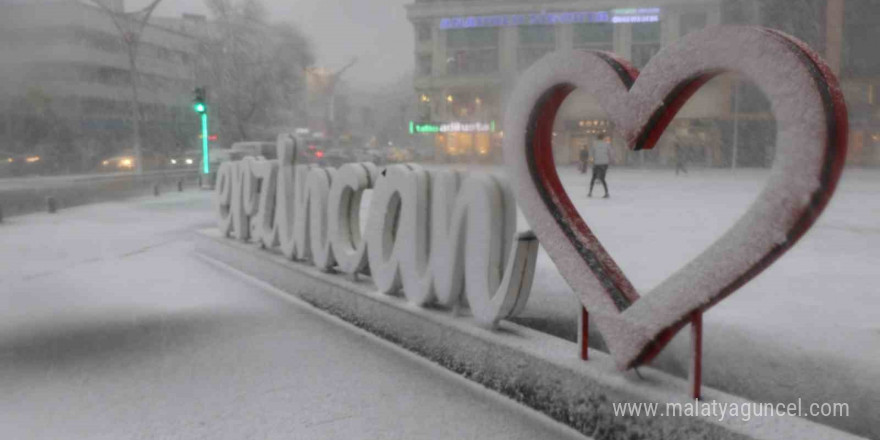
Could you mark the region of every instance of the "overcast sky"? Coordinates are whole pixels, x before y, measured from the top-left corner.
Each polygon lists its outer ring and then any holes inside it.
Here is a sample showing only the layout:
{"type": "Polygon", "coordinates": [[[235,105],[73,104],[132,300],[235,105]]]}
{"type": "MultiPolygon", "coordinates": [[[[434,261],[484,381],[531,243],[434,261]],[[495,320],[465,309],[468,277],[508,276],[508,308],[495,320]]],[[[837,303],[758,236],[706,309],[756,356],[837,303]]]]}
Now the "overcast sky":
{"type": "MultiPolygon", "coordinates": [[[[343,66],[354,56],[359,56],[359,63],[345,74],[344,79],[358,89],[385,84],[396,80],[413,69],[413,29],[406,17],[405,5],[413,0],[263,0],[275,21],[287,21],[297,24],[313,42],[317,58],[317,65],[336,69],[343,66]]],[[[203,0],[163,0],[157,11],[158,16],[178,16],[184,12],[208,14],[203,0]]],[[[141,0],[127,0],[127,8],[132,9],[147,2],[141,0]]]]}

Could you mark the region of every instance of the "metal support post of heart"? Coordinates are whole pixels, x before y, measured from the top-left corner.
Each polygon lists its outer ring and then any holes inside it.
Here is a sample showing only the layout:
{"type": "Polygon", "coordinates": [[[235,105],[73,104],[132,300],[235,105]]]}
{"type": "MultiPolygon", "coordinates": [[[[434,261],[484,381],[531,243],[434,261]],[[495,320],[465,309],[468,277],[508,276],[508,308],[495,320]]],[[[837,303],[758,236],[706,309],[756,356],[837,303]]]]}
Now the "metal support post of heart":
{"type": "Polygon", "coordinates": [[[692,355],[689,373],[689,381],[691,388],[691,396],[695,399],[701,399],[702,395],[702,342],[703,326],[702,311],[697,311],[692,314],[691,321],[691,343],[692,355]]]}

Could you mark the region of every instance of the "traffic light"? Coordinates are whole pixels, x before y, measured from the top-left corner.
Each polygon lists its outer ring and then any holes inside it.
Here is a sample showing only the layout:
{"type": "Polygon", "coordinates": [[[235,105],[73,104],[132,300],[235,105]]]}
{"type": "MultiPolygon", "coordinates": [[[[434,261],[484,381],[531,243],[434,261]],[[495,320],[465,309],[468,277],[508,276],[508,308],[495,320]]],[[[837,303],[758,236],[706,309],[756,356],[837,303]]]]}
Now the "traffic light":
{"type": "Polygon", "coordinates": [[[206,87],[195,87],[194,94],[193,107],[194,111],[200,114],[204,114],[207,110],[206,99],[206,87]]]}
{"type": "Polygon", "coordinates": [[[202,161],[204,174],[209,174],[210,170],[209,161],[209,143],[208,120],[206,97],[206,86],[194,88],[193,110],[200,115],[201,123],[201,135],[203,155],[202,161]]]}

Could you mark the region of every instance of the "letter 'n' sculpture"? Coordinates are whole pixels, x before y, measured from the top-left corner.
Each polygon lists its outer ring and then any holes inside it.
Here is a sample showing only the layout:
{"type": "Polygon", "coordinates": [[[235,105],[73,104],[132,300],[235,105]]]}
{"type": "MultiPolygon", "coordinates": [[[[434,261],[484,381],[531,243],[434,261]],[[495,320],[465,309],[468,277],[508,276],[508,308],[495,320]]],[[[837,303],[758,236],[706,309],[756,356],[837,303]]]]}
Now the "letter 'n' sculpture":
{"type": "Polygon", "coordinates": [[[813,224],[832,197],[843,168],[846,152],[848,123],[845,104],[835,76],[818,55],[801,42],[778,31],[755,27],[721,26],[694,32],[660,51],[640,72],[624,60],[605,52],[561,51],[546,56],[522,75],[506,109],[504,149],[505,161],[520,205],[539,240],[582,303],[582,357],[586,357],[586,320],[589,315],[601,332],[619,369],[635,368],[652,360],[684,325],[693,324],[692,394],[699,398],[702,313],[747,283],[794,245],[813,224]],[[631,150],[651,149],[684,103],[708,80],[727,71],[742,74],[758,86],[769,99],[777,124],[776,157],[767,185],[744,215],[721,238],[643,297],[639,294],[575,209],[559,179],[553,160],[551,140],[554,120],[562,102],[576,88],[595,96],[619,135],[631,150]]]}

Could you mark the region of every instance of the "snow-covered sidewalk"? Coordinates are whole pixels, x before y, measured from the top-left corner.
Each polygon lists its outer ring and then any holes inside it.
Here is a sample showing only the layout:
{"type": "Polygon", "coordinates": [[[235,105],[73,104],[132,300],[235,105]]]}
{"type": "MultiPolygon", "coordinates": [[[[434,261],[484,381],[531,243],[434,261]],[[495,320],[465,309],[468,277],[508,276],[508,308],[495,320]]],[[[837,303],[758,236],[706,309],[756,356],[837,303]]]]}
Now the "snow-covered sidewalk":
{"type": "Polygon", "coordinates": [[[212,222],[208,193],[191,192],[119,203],[108,203],[66,210],[54,215],[40,214],[16,217],[0,227],[0,438],[41,439],[74,438],[102,439],[139,438],[431,439],[468,438],[493,439],[580,438],[549,419],[499,397],[355,329],[285,299],[199,259],[192,253],[192,230],[212,222]]]}
{"type": "MultiPolygon", "coordinates": [[[[710,310],[704,317],[704,382],[713,387],[759,401],[849,402],[852,417],[824,422],[873,436],[880,436],[880,423],[875,416],[880,405],[880,269],[880,170],[848,169],[830,206],[800,243],[760,276],[710,310]]],[[[642,295],[693,258],[718,237],[744,212],[763,186],[768,170],[693,170],[687,175],[675,176],[672,170],[643,170],[612,168],[607,175],[612,198],[604,200],[601,185],[594,189],[593,198],[586,197],[590,174],[579,174],[575,168],[560,169],[561,178],[578,210],[642,295]]],[[[518,321],[574,340],[579,304],[543,250],[528,308],[518,321]]],[[[685,330],[654,363],[655,367],[686,377],[689,342],[685,330]]]]}
{"type": "MultiPolygon", "coordinates": [[[[0,426],[49,427],[48,436],[76,413],[84,420],[109,409],[94,402],[111,401],[119,405],[172,407],[181,423],[193,420],[181,407],[197,401],[196,414],[213,414],[210,403],[199,399],[203,389],[189,388],[182,377],[200,378],[195,366],[225,371],[231,382],[211,375],[209,395],[233,400],[248,387],[234,387],[252,375],[266,381],[275,375],[254,358],[289,364],[295,357],[280,344],[300,331],[288,316],[287,306],[254,294],[254,290],[191,258],[188,241],[193,229],[213,224],[208,193],[191,192],[129,202],[71,209],[54,216],[42,214],[13,218],[0,226],[0,314],[0,384],[16,384],[0,400],[0,426]],[[35,414],[34,418],[11,426],[7,421],[16,415],[35,414]],[[257,334],[268,334],[271,350],[261,351],[257,334]],[[231,367],[236,352],[246,367],[231,367]],[[97,383],[95,397],[89,398],[88,383],[97,383]],[[43,424],[53,413],[63,422],[43,424]],[[78,409],[64,409],[79,402],[93,402],[78,409]],[[189,365],[183,359],[193,352],[198,359],[189,365]],[[114,371],[100,365],[124,363],[114,371]],[[194,401],[173,396],[192,393],[194,401]],[[32,402],[30,411],[14,409],[32,402]],[[168,375],[174,379],[166,385],[160,379],[168,375]]],[[[880,437],[880,421],[875,417],[880,404],[880,269],[880,171],[848,169],[830,206],[801,242],[759,277],[709,311],[705,317],[704,380],[707,385],[759,402],[849,403],[850,417],[819,421],[870,437],[880,437]]],[[[640,291],[646,292],[699,253],[743,213],[768,177],[765,170],[692,170],[689,175],[676,177],[671,170],[609,169],[610,199],[586,198],[589,176],[567,167],[559,174],[586,221],[640,291]]],[[[579,303],[545,253],[541,253],[530,303],[517,322],[570,339],[574,339],[579,303]]],[[[685,330],[653,364],[673,374],[686,375],[689,342],[685,330]]],[[[481,172],[504,173],[502,168],[475,167],[481,172]]],[[[152,422],[156,427],[166,414],[159,411],[152,422]]]]}

